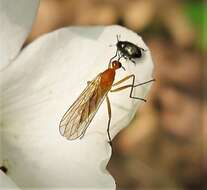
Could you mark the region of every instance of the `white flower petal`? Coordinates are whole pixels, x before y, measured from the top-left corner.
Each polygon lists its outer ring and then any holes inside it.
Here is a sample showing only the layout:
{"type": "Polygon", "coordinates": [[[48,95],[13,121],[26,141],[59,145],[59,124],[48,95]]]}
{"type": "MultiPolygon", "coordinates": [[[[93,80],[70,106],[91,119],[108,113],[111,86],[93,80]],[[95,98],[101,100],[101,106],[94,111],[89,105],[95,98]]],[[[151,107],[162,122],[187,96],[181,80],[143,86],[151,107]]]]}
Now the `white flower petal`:
{"type": "MultiPolygon", "coordinates": [[[[108,143],[108,139],[106,131],[108,118],[106,103],[103,103],[89,127],[83,139],[79,140],[69,141],[63,138],[59,133],[58,129],[59,123],[63,115],[85,87],[88,81],[93,79],[99,73],[107,69],[109,59],[115,54],[116,48],[108,46],[116,43],[116,34],[121,34],[121,39],[130,41],[146,49],[144,42],[134,33],[122,27],[116,26],[111,27],[65,28],[44,36],[40,38],[26,48],[21,54],[18,59],[5,69],[3,73],[3,96],[2,114],[4,130],[3,143],[3,157],[8,163],[9,176],[22,188],[37,187],[48,188],[52,187],[83,188],[110,188],[115,189],[115,182],[105,169],[111,155],[111,148],[108,143]]],[[[129,98],[129,89],[122,92],[112,93],[109,94],[111,100],[112,110],[112,115],[111,132],[113,136],[124,127],[126,127],[141,102],[129,98]]],[[[151,75],[153,66],[149,51],[147,51],[145,56],[134,65],[130,62],[123,63],[127,71],[118,70],[116,80],[120,79],[130,73],[134,73],[137,77],[137,82],[142,82],[151,79],[151,75]]],[[[146,93],[148,89],[141,85],[136,91],[136,95],[143,97],[146,93]]]]}
{"type": "Polygon", "coordinates": [[[12,180],[8,178],[10,177],[6,176],[0,169],[0,189],[3,190],[21,190],[12,182],[14,181],[10,181],[12,180]]]}
{"type": "Polygon", "coordinates": [[[34,18],[35,18],[37,9],[39,4],[39,0],[17,0],[19,1],[11,0],[1,0],[0,3],[0,22],[1,26],[0,35],[0,70],[5,67],[16,57],[26,38],[28,34],[31,29],[34,18]]]}
{"type": "MultiPolygon", "coordinates": [[[[33,22],[39,1],[37,0],[19,0],[18,2],[13,0],[0,0],[0,22],[1,26],[0,35],[0,70],[7,66],[17,55],[28,34],[33,22]]],[[[14,185],[8,177],[0,171],[0,188],[15,189],[14,185]]],[[[2,164],[2,134],[0,131],[0,167],[2,164]]],[[[2,119],[0,115],[0,123],[2,123],[2,119]]],[[[0,80],[3,80],[1,74],[0,76],[0,80]]],[[[1,94],[1,88],[0,91],[1,94]]]]}

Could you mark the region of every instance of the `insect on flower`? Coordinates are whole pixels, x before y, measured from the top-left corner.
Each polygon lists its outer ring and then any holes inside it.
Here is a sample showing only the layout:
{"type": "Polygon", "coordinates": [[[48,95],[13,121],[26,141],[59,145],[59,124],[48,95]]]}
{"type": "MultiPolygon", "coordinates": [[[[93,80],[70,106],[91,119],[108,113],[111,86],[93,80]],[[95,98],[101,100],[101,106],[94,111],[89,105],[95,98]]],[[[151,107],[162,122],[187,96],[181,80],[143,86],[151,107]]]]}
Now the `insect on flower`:
{"type": "Polygon", "coordinates": [[[121,41],[120,42],[119,37],[117,34],[116,38],[117,36],[117,41],[116,46],[117,48],[115,56],[111,58],[110,62],[110,64],[112,60],[118,55],[119,58],[122,57],[126,59],[126,60],[128,59],[134,63],[135,64],[136,64],[135,59],[140,58],[143,56],[143,51],[147,51],[142,48],[128,41],[121,41]]]}
{"type": "Polygon", "coordinates": [[[77,99],[66,112],[62,118],[60,122],[59,129],[61,135],[65,137],[69,140],[72,140],[83,137],[90,123],[94,117],[98,109],[102,103],[104,99],[106,99],[108,111],[108,117],[109,115],[107,131],[109,142],[111,145],[111,138],[109,128],[110,130],[110,124],[112,115],[111,114],[111,108],[110,101],[108,95],[108,91],[113,92],[122,90],[127,88],[131,88],[130,93],[130,98],[140,99],[138,100],[146,101],[145,99],[132,96],[134,87],[140,86],[147,83],[154,81],[154,79],[148,81],[140,84],[134,85],[135,79],[135,75],[132,74],[113,84],[115,78],[116,70],[120,68],[124,68],[121,63],[117,59],[110,64],[108,69],[103,72],[99,74],[91,81],[89,81],[87,86],[80,95],[77,99]],[[120,84],[131,78],[133,79],[132,84],[123,86],[112,90],[111,88],[120,84]]]}

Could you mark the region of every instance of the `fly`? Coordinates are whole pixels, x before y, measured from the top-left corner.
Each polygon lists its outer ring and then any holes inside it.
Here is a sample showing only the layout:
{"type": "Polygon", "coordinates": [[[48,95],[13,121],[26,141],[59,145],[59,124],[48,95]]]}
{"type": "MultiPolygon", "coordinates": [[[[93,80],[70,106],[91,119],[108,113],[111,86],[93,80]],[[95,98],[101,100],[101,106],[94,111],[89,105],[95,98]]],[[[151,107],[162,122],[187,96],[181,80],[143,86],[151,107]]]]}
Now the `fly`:
{"type": "Polygon", "coordinates": [[[108,111],[108,120],[107,133],[110,145],[112,145],[111,141],[110,130],[109,132],[110,127],[111,117],[112,117],[111,112],[111,106],[110,101],[108,96],[108,92],[114,92],[126,89],[126,88],[130,88],[130,98],[138,99],[143,101],[147,101],[145,99],[132,96],[134,87],[140,86],[147,83],[154,81],[154,79],[148,81],[140,84],[134,85],[135,81],[135,75],[130,75],[115,83],[113,83],[116,75],[116,70],[123,67],[121,63],[117,60],[114,60],[105,71],[99,74],[91,81],[89,81],[87,86],[80,95],[77,99],[66,112],[63,116],[60,122],[59,127],[60,134],[69,140],[72,140],[83,137],[88,127],[95,115],[98,110],[104,99],[106,99],[108,111]],[[115,89],[110,89],[113,87],[118,85],[122,83],[132,77],[132,84],[127,85],[119,87],[115,89]]]}

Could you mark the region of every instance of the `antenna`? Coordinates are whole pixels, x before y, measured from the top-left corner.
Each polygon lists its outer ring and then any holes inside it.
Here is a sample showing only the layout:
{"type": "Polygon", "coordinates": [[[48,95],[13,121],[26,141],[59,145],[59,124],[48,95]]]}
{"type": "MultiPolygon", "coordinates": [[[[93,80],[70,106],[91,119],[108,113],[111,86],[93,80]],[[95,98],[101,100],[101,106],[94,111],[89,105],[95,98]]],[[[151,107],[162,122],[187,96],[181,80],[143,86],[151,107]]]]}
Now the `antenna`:
{"type": "Polygon", "coordinates": [[[119,34],[116,35],[117,38],[117,42],[119,42],[119,38],[122,36],[119,34]]]}

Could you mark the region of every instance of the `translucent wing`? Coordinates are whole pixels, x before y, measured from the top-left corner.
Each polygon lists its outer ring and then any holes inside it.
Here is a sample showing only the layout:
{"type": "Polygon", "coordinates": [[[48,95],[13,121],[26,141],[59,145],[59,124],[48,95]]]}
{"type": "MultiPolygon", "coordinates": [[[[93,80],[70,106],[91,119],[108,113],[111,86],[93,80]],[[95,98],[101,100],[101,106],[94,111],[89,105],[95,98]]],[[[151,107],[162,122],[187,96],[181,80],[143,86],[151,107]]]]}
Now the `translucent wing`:
{"type": "Polygon", "coordinates": [[[59,128],[61,135],[65,137],[69,140],[73,140],[78,138],[84,135],[85,131],[95,115],[105,96],[107,92],[103,94],[100,87],[100,80],[101,78],[100,73],[94,80],[90,82],[78,98],[67,111],[64,115],[60,122],[59,128]]]}

